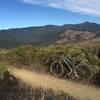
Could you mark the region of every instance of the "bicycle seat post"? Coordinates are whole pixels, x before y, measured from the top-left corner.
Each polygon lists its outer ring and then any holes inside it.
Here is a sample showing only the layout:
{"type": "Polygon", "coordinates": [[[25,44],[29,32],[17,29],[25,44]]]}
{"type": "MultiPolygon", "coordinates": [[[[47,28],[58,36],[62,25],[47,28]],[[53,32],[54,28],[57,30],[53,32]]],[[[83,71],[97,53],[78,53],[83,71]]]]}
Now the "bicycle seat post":
{"type": "Polygon", "coordinates": [[[64,59],[64,54],[65,53],[62,52],[58,53],[58,57],[62,59],[63,57],[64,59]]]}

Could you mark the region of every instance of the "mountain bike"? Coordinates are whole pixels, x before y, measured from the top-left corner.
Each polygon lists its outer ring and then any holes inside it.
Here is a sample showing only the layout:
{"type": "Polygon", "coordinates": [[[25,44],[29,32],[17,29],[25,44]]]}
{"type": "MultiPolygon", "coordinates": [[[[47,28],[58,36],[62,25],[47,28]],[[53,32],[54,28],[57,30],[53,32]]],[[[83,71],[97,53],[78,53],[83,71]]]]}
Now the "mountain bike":
{"type": "Polygon", "coordinates": [[[70,77],[73,73],[74,75],[74,76],[80,80],[85,80],[83,79],[88,80],[92,77],[92,71],[89,65],[88,64],[84,64],[73,62],[66,56],[65,55],[64,53],[60,53],[57,60],[52,62],[50,65],[49,70],[52,75],[57,77],[61,77],[65,75],[65,76],[70,77]]]}

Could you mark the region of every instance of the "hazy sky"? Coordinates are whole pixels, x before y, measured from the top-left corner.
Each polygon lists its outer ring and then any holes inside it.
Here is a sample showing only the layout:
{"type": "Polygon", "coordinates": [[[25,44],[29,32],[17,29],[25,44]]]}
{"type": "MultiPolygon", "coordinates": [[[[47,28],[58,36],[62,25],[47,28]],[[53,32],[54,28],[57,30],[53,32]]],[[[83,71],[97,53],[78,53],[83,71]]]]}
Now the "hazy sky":
{"type": "Polygon", "coordinates": [[[98,0],[0,0],[0,29],[14,28],[23,27],[34,26],[38,26],[50,24],[60,25],[70,23],[79,23],[87,21],[95,22],[100,23],[100,1],[98,0]]]}

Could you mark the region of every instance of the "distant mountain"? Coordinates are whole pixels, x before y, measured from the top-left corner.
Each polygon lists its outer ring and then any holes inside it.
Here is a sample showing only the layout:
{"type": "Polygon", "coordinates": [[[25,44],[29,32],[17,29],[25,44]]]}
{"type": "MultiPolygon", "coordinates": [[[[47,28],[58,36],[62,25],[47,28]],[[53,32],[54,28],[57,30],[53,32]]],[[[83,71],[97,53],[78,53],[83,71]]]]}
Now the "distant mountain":
{"type": "Polygon", "coordinates": [[[87,40],[92,39],[94,39],[96,37],[95,33],[86,31],[75,31],[71,30],[67,30],[65,31],[59,35],[59,37],[57,41],[55,42],[59,44],[69,43],[76,42],[74,43],[87,40]]]}
{"type": "Polygon", "coordinates": [[[68,25],[68,24],[62,26],[65,27],[67,29],[73,30],[77,31],[75,30],[80,31],[84,31],[95,32],[95,33],[99,31],[100,31],[100,25],[95,23],[85,22],[84,23],[76,24],[73,25],[73,24],[68,25]]]}
{"type": "MultiPolygon", "coordinates": [[[[0,47],[3,48],[10,48],[15,47],[21,45],[28,44],[37,45],[35,46],[39,45],[40,46],[47,45],[55,43],[58,43],[59,41],[70,42],[75,41],[73,42],[77,41],[86,40],[92,38],[90,39],[100,36],[100,25],[95,23],[85,22],[86,23],[74,24],[68,24],[60,26],[54,25],[49,25],[37,27],[18,28],[14,29],[2,30],[0,32],[0,47]],[[66,41],[63,40],[65,39],[66,41]]],[[[64,42],[60,42],[62,43],[64,42]]]]}

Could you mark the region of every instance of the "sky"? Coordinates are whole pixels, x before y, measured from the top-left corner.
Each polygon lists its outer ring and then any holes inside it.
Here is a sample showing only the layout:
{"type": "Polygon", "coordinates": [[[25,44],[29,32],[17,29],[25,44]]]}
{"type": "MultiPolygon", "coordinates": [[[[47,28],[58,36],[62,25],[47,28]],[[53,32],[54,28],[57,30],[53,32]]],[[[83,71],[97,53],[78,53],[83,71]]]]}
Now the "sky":
{"type": "Polygon", "coordinates": [[[25,27],[37,26],[41,26],[51,24],[55,25],[72,24],[80,23],[88,21],[93,22],[99,23],[100,25],[100,1],[98,0],[0,0],[0,29],[18,28],[25,27]]]}

